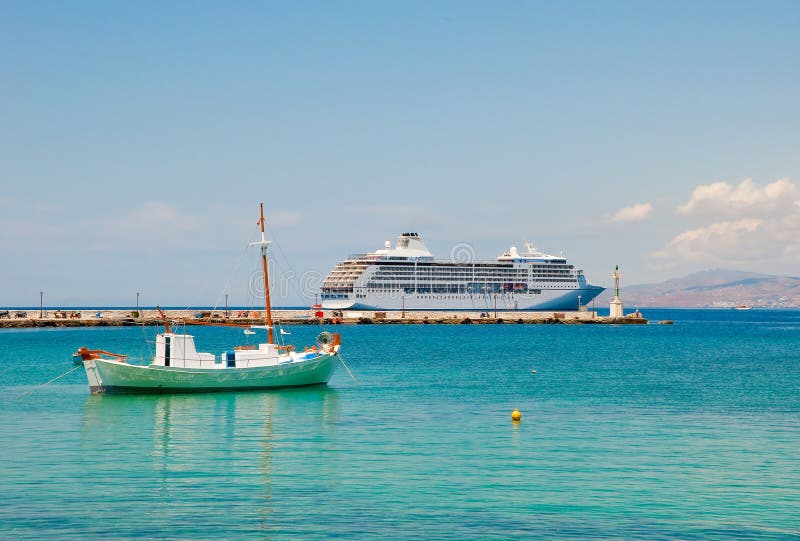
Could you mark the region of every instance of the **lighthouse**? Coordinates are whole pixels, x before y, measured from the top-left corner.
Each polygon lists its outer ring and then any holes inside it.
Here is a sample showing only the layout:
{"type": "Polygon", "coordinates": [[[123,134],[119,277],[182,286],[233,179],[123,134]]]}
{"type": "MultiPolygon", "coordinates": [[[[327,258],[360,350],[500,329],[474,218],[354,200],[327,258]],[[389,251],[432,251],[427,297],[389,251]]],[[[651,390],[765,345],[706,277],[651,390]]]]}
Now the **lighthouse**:
{"type": "Polygon", "coordinates": [[[616,265],[615,272],[611,275],[615,280],[615,295],[614,299],[610,303],[610,309],[609,316],[612,318],[623,318],[623,305],[620,299],[619,294],[619,282],[620,278],[619,265],[616,265]]]}

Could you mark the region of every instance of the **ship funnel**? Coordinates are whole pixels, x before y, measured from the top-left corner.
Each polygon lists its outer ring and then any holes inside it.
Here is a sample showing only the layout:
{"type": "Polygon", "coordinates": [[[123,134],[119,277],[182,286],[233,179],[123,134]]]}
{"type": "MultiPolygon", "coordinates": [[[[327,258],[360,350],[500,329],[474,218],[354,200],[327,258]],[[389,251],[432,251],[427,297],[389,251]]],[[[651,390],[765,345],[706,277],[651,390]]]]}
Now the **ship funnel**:
{"type": "Polygon", "coordinates": [[[432,257],[432,254],[428,250],[424,243],[417,233],[403,233],[397,240],[395,251],[399,255],[404,255],[408,257],[432,257]]]}

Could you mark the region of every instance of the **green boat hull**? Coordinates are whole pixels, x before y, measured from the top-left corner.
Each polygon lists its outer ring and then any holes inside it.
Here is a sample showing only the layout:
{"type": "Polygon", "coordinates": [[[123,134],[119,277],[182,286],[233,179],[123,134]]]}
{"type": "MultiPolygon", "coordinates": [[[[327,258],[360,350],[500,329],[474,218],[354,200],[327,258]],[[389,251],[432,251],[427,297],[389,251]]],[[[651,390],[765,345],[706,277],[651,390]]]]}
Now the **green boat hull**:
{"type": "Polygon", "coordinates": [[[272,389],[326,384],[334,373],[338,363],[334,355],[323,355],[316,358],[267,366],[248,368],[226,368],[204,369],[133,365],[113,360],[98,359],[85,361],[84,365],[92,393],[115,393],[212,392],[272,389]]]}

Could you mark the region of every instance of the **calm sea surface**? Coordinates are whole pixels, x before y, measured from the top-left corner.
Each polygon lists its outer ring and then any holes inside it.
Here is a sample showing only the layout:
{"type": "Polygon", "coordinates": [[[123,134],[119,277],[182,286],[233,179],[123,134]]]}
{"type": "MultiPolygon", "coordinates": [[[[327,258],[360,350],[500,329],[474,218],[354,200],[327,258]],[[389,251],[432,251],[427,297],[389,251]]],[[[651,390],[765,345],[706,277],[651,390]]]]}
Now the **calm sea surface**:
{"type": "MultiPolygon", "coordinates": [[[[800,539],[800,311],[644,310],[651,320],[674,319],[673,326],[470,325],[341,326],[344,357],[362,384],[356,385],[341,368],[327,387],[291,391],[151,396],[90,396],[82,368],[47,386],[35,387],[70,369],[72,352],[82,345],[147,356],[155,329],[125,328],[0,330],[0,539],[528,539],[800,539]],[[512,424],[509,413],[516,407],[524,414],[520,425],[512,424]]],[[[193,328],[199,350],[217,353],[246,337],[237,329],[193,328]]],[[[322,327],[292,327],[293,342],[311,344],[322,327]]]]}

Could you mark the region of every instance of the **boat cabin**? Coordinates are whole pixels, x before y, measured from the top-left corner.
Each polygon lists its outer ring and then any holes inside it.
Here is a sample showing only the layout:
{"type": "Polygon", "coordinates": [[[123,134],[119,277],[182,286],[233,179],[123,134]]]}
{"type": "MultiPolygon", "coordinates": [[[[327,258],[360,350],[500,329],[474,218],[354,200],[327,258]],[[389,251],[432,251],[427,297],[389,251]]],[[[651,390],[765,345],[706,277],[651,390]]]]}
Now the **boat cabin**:
{"type": "Polygon", "coordinates": [[[162,333],[157,335],[156,340],[156,352],[153,364],[157,366],[177,367],[186,368],[209,368],[216,364],[216,356],[210,353],[201,353],[196,351],[194,340],[194,336],[186,334],[162,333]]]}
{"type": "Polygon", "coordinates": [[[179,368],[240,368],[272,365],[294,360],[295,354],[281,355],[277,345],[266,343],[250,346],[241,346],[224,352],[218,357],[210,353],[197,352],[195,346],[193,335],[170,333],[161,333],[156,336],[156,354],[153,362],[153,366],[161,366],[179,368]]]}

